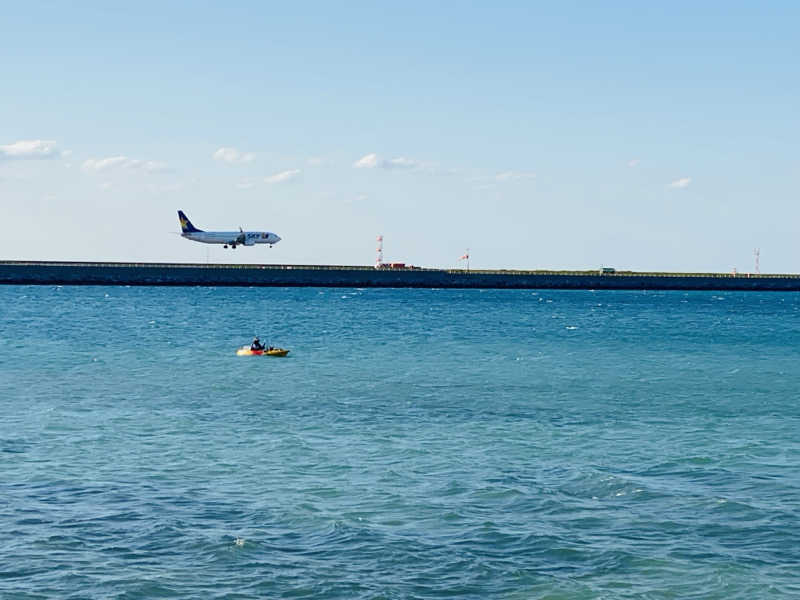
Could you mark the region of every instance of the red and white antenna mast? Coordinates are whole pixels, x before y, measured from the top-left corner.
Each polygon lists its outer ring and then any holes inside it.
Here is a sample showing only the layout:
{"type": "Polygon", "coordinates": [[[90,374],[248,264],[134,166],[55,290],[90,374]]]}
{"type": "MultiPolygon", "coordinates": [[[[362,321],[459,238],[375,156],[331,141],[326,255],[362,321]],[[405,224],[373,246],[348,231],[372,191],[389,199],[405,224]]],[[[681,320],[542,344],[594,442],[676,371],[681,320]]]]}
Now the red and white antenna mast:
{"type": "Polygon", "coordinates": [[[761,249],[757,248],[754,250],[755,262],[755,272],[756,274],[760,274],[760,250],[761,249]]]}
{"type": "Polygon", "coordinates": [[[378,269],[382,268],[383,262],[383,235],[378,235],[376,239],[377,240],[376,257],[375,268],[378,269]]]}

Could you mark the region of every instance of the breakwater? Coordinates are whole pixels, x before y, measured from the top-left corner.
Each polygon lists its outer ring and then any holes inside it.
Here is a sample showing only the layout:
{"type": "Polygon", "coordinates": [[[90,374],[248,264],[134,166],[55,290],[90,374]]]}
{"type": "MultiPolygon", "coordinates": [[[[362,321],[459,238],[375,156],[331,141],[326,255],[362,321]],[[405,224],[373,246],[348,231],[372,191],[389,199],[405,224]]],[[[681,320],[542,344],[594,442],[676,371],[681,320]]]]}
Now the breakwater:
{"type": "Polygon", "coordinates": [[[576,271],[549,271],[432,269],[415,267],[378,269],[369,266],[281,265],[162,263],[0,261],[0,284],[73,285],[220,286],[325,287],[466,288],[553,289],[685,290],[800,291],[800,274],[757,275],[710,273],[667,273],[576,271]]]}

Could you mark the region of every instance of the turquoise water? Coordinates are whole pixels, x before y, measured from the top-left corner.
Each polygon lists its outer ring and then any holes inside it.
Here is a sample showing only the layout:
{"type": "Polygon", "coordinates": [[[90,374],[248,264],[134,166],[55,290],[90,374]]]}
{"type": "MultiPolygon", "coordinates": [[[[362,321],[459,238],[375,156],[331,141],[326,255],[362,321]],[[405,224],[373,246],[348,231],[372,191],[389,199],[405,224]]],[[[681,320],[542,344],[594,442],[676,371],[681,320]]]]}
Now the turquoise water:
{"type": "Polygon", "coordinates": [[[57,287],[0,287],[0,598],[562,598],[795,598],[800,596],[800,368],[800,294],[615,292],[57,287]],[[293,351],[287,359],[233,355],[254,334],[293,351]]]}

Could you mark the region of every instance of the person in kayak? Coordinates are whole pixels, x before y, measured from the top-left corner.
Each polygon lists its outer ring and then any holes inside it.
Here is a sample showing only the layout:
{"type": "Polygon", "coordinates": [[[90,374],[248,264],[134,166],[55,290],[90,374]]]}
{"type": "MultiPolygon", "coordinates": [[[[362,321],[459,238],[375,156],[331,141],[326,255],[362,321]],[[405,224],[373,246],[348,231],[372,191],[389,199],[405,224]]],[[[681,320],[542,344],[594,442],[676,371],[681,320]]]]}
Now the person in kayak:
{"type": "Polygon", "coordinates": [[[263,351],[265,348],[263,344],[261,344],[258,337],[255,337],[251,345],[250,349],[253,351],[263,351]]]}

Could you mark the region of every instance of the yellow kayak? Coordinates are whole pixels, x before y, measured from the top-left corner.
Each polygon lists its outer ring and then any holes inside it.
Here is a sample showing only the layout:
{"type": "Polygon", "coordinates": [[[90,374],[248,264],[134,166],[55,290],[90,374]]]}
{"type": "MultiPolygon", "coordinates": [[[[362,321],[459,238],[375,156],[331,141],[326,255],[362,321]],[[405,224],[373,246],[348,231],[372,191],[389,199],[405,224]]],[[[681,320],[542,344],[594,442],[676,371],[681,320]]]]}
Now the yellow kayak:
{"type": "Polygon", "coordinates": [[[283,357],[287,356],[290,351],[287,349],[277,348],[273,348],[262,350],[252,350],[248,347],[242,347],[237,350],[236,354],[239,356],[251,356],[255,355],[258,356],[262,355],[283,357]]]}

